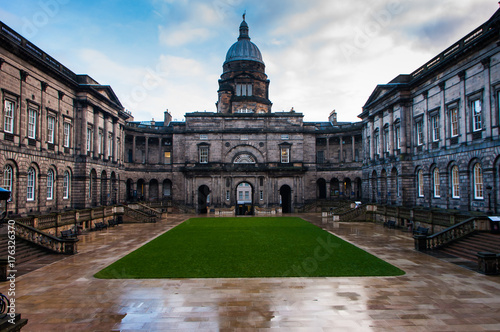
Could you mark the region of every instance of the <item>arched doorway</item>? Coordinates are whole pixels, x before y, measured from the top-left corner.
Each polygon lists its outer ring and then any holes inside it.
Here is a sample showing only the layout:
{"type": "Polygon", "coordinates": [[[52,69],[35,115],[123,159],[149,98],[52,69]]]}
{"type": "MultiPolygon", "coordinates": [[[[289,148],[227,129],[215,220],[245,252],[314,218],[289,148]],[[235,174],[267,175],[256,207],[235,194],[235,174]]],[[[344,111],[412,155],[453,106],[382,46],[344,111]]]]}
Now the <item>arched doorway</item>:
{"type": "Polygon", "coordinates": [[[355,198],[358,199],[358,200],[362,198],[361,194],[362,190],[362,181],[359,177],[355,179],[355,198]]]}
{"type": "Polygon", "coordinates": [[[326,199],[326,180],[322,178],[321,178],[317,180],[318,195],[318,199],[326,199]]]}
{"type": "Polygon", "coordinates": [[[163,200],[170,200],[172,196],[172,182],[168,179],[167,179],[163,181],[163,200]]]}
{"type": "Polygon", "coordinates": [[[332,178],[330,182],[330,196],[335,199],[337,199],[340,197],[339,184],[339,180],[336,178],[332,178]]]}
{"type": "Polygon", "coordinates": [[[344,192],[345,198],[349,199],[353,199],[354,197],[353,189],[352,186],[352,182],[350,178],[345,178],[344,181],[344,192]]]}
{"type": "Polygon", "coordinates": [[[135,193],[134,192],[134,197],[137,198],[138,201],[144,201],[145,197],[144,198],[145,192],[145,182],[143,179],[139,179],[137,182],[137,189],[135,193]]]}
{"type": "Polygon", "coordinates": [[[282,209],[282,213],[290,213],[292,212],[292,208],[291,193],[292,192],[291,188],[287,185],[283,185],[280,189],[281,203],[282,209]]]}
{"type": "Polygon", "coordinates": [[[132,179],[128,179],[126,183],[126,190],[127,198],[126,196],[127,201],[132,201],[134,197],[133,184],[133,183],[132,179]]]}
{"type": "Polygon", "coordinates": [[[208,211],[208,206],[210,202],[209,203],[210,190],[207,185],[203,185],[199,187],[198,192],[198,213],[202,214],[206,214],[208,211]]]}
{"type": "Polygon", "coordinates": [[[237,204],[236,215],[253,215],[253,188],[250,183],[242,182],[237,186],[236,191],[236,198],[237,204]]]}

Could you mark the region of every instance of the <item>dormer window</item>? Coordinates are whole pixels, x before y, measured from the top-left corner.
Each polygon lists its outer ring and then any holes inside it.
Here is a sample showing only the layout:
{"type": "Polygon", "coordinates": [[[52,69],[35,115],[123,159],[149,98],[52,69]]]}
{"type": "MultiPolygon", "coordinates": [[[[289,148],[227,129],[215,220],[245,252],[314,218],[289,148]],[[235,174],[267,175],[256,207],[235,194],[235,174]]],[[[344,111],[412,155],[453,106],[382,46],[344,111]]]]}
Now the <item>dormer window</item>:
{"type": "Polygon", "coordinates": [[[252,84],[236,84],[236,96],[252,96],[252,84]]]}

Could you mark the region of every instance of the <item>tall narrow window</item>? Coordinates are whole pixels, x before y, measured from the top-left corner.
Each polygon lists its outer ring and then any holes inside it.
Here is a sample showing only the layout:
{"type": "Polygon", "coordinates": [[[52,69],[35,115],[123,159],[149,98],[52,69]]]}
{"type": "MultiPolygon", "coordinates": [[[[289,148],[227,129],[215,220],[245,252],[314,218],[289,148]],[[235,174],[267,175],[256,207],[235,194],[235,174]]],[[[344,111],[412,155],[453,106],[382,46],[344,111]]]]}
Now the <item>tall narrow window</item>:
{"type": "Polygon", "coordinates": [[[264,200],[264,195],[263,190],[260,190],[259,195],[260,200],[264,200]]]}
{"type": "Polygon", "coordinates": [[[453,166],[451,171],[452,185],[452,198],[460,198],[460,187],[459,170],[458,166],[453,166]]]}
{"type": "Polygon", "coordinates": [[[27,200],[30,201],[34,201],[35,197],[36,174],[35,168],[31,167],[30,167],[27,174],[27,200]]]}
{"type": "Polygon", "coordinates": [[[65,171],[63,179],[63,199],[67,199],[69,198],[70,188],[70,175],[68,171],[65,171]]]}
{"type": "Polygon", "coordinates": [[[10,165],[6,165],[4,169],[3,178],[3,188],[10,191],[11,192],[11,196],[9,199],[10,202],[12,198],[13,184],[13,170],[11,166],[10,165]]]}
{"type": "Polygon", "coordinates": [[[396,126],[395,129],[395,141],[396,149],[400,149],[400,126],[396,126]]]}
{"type": "Polygon", "coordinates": [[[103,154],[104,150],[104,141],[102,129],[99,129],[98,136],[98,153],[99,155],[103,154]]]}
{"type": "Polygon", "coordinates": [[[477,199],[484,199],[483,186],[483,178],[481,165],[478,163],[476,163],[473,170],[474,194],[474,198],[477,199]]]}
{"type": "Polygon", "coordinates": [[[436,115],[432,117],[431,118],[432,136],[433,143],[434,142],[436,142],[440,140],[440,130],[439,117],[440,116],[436,115]]]}
{"type": "Polygon", "coordinates": [[[420,146],[424,144],[424,138],[423,125],[423,121],[419,120],[421,121],[416,122],[416,140],[417,146],[420,146]]]}
{"type": "Polygon", "coordinates": [[[113,135],[112,133],[108,133],[108,142],[107,146],[108,150],[108,158],[112,158],[113,154],[113,135]]]}
{"type": "Polygon", "coordinates": [[[209,157],[209,150],[208,146],[200,146],[199,149],[199,162],[202,163],[208,163],[209,157]]]}
{"type": "Polygon", "coordinates": [[[433,181],[434,186],[433,187],[434,191],[433,193],[435,198],[439,198],[440,196],[440,176],[438,168],[435,168],[433,172],[433,181]]]}
{"type": "Polygon", "coordinates": [[[54,197],[54,191],[53,193],[54,185],[54,174],[53,170],[49,169],[47,175],[47,200],[52,200],[54,197]]]}
{"type": "Polygon", "coordinates": [[[171,164],[171,153],[170,151],[166,151],[165,153],[164,151],[164,163],[167,164],[171,164]]]}
{"type": "Polygon", "coordinates": [[[92,152],[92,146],[93,136],[93,132],[92,128],[88,127],[87,130],[87,152],[92,152]]]}
{"type": "Polygon", "coordinates": [[[320,164],[324,163],[325,161],[324,155],[324,151],[317,151],[317,163],[320,164]]]}
{"type": "Polygon", "coordinates": [[[52,144],[54,143],[55,129],[55,117],[51,116],[48,116],[47,127],[47,141],[52,144]]]}
{"type": "Polygon", "coordinates": [[[236,95],[239,96],[252,96],[253,93],[252,84],[236,84],[236,95]]]}
{"type": "Polygon", "coordinates": [[[66,147],[70,147],[71,129],[71,124],[67,122],[64,122],[63,127],[63,146],[66,147]]]}
{"type": "Polygon", "coordinates": [[[417,183],[418,197],[424,197],[424,181],[423,172],[424,171],[420,170],[417,173],[417,183]]]}
{"type": "Polygon", "coordinates": [[[482,128],[482,107],[480,99],[473,101],[471,105],[473,118],[473,131],[480,131],[482,128]]]}
{"type": "Polygon", "coordinates": [[[31,109],[29,109],[28,114],[28,138],[32,139],[36,139],[37,112],[35,110],[31,109]]]}
{"type": "Polygon", "coordinates": [[[458,115],[458,108],[454,108],[450,110],[450,113],[451,137],[455,137],[459,135],[458,115]]]}
{"type": "Polygon", "coordinates": [[[281,163],[289,163],[290,161],[290,151],[289,147],[282,147],[281,150],[281,163]]]}
{"type": "Polygon", "coordinates": [[[389,131],[390,130],[386,129],[384,131],[384,152],[389,152],[390,150],[389,132],[389,131]]]}
{"type": "Polygon", "coordinates": [[[380,143],[380,139],[378,131],[377,131],[374,136],[374,150],[376,156],[377,154],[377,157],[380,153],[379,147],[380,143]]]}
{"type": "Polygon", "coordinates": [[[4,102],[4,131],[8,133],[13,133],[14,127],[14,104],[12,101],[6,100],[4,102]]]}

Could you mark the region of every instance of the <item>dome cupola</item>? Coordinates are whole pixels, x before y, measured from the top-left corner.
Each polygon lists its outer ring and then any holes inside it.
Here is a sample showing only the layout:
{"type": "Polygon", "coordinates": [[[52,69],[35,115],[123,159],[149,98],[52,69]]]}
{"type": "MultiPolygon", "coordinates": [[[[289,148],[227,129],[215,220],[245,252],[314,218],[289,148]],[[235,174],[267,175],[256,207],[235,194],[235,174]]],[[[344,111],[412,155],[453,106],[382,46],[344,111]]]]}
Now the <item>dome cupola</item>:
{"type": "Polygon", "coordinates": [[[250,41],[249,33],[249,29],[248,25],[245,20],[245,15],[243,15],[243,20],[239,27],[240,34],[237,42],[232,45],[228,51],[226,57],[224,64],[234,61],[255,61],[264,64],[261,53],[256,45],[250,41]]]}

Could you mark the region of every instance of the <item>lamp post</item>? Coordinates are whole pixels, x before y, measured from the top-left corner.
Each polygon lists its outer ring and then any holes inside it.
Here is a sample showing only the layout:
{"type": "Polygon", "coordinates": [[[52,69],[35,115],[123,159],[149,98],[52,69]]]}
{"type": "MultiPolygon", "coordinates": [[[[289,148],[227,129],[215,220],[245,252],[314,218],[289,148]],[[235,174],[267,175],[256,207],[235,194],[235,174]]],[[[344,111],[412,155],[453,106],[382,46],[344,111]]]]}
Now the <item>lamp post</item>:
{"type": "Polygon", "coordinates": [[[0,222],[2,222],[7,216],[7,211],[8,199],[9,201],[11,195],[11,191],[5,189],[0,187],[0,222]]]}

